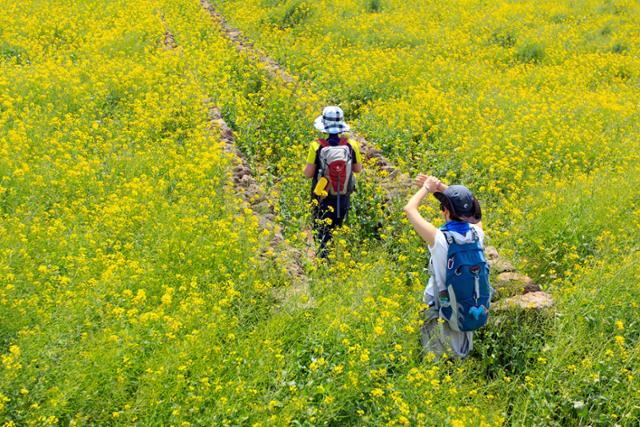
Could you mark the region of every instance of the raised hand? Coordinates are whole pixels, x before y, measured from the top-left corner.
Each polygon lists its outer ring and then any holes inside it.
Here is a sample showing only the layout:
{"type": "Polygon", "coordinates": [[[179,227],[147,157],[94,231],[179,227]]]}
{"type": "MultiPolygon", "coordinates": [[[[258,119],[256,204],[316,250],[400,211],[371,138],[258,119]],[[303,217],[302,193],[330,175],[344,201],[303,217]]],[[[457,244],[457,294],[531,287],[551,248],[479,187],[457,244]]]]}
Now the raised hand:
{"type": "Polygon", "coordinates": [[[424,184],[428,176],[424,174],[418,174],[416,178],[415,179],[415,183],[418,188],[421,188],[424,184]]]}
{"type": "Polygon", "coordinates": [[[430,192],[434,192],[439,191],[439,189],[442,183],[439,179],[433,176],[427,176],[424,182],[424,187],[430,192]]]}

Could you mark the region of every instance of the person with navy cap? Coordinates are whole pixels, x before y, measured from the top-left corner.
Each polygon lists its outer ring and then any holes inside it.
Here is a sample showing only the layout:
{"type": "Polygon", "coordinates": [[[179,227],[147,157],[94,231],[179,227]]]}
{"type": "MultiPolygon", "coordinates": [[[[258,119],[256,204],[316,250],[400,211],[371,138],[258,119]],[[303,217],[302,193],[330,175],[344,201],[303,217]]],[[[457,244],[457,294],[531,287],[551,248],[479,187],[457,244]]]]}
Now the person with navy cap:
{"type": "Polygon", "coordinates": [[[421,215],[418,209],[421,202],[429,193],[438,199],[448,233],[460,244],[470,242],[477,238],[483,248],[484,238],[481,221],[482,214],[480,204],[468,188],[462,185],[446,185],[436,177],[419,174],[415,181],[420,188],[407,203],[404,209],[407,217],[417,233],[427,244],[431,256],[429,266],[430,277],[422,298],[428,307],[422,333],[422,342],[426,351],[430,351],[438,357],[445,353],[462,358],[468,356],[473,344],[473,332],[463,332],[452,329],[448,322],[439,322],[438,299],[447,294],[445,283],[447,267],[448,243],[444,233],[421,215]]]}

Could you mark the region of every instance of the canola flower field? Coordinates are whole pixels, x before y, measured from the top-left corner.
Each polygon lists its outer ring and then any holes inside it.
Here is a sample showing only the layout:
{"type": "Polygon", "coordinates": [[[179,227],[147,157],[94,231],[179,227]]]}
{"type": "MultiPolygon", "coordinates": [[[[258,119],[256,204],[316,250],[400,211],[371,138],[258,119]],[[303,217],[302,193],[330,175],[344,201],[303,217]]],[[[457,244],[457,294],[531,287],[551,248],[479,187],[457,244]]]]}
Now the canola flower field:
{"type": "MultiPolygon", "coordinates": [[[[2,425],[483,425],[636,425],[640,422],[638,245],[640,220],[639,112],[640,78],[640,5],[631,1],[528,2],[449,2],[254,0],[213,2],[222,15],[300,80],[295,89],[270,75],[263,65],[237,49],[196,0],[3,1],[0,18],[0,420],[2,425]],[[232,178],[234,162],[210,124],[209,107],[217,104],[276,213],[275,217],[289,246],[305,249],[309,224],[308,185],[300,174],[308,142],[317,136],[311,122],[328,102],[343,105],[349,122],[404,172],[426,171],[469,186],[482,200],[488,238],[555,296],[556,306],[550,313],[508,312],[478,334],[468,361],[435,361],[421,357],[418,336],[426,250],[401,216],[401,205],[383,206],[383,189],[373,184],[374,167],[362,173],[350,228],[336,237],[335,255],[329,267],[309,260],[305,268],[310,294],[287,292],[297,286],[253,212],[238,200],[232,178]]],[[[425,215],[437,216],[436,203],[427,204],[425,215]]]]}

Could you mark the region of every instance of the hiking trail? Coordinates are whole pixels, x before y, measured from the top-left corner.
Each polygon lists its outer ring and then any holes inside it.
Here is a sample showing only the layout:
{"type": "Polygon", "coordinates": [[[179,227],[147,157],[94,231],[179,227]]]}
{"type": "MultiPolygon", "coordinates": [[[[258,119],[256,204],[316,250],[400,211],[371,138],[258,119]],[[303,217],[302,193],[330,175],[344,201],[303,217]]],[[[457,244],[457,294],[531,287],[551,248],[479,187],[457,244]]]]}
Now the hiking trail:
{"type": "Polygon", "coordinates": [[[217,133],[220,140],[224,145],[224,151],[231,156],[235,164],[232,169],[232,175],[233,183],[243,202],[243,208],[249,208],[258,220],[260,229],[268,231],[272,237],[270,243],[270,249],[274,254],[278,254],[278,258],[291,279],[292,285],[289,289],[276,289],[275,296],[283,304],[301,301],[303,308],[312,305],[313,301],[309,288],[309,282],[304,270],[304,261],[307,257],[304,252],[286,243],[281,231],[280,226],[275,223],[275,215],[273,207],[266,196],[264,191],[254,178],[245,157],[237,148],[233,131],[223,119],[219,108],[210,100],[206,100],[212,132],[217,133]]]}
{"type": "MultiPolygon", "coordinates": [[[[280,80],[292,90],[292,94],[301,88],[302,83],[300,78],[289,73],[276,61],[257,48],[240,30],[230,25],[208,0],[200,0],[200,3],[222,30],[226,37],[238,51],[243,53],[253,60],[261,63],[272,77],[280,80]]],[[[362,136],[354,132],[350,132],[348,136],[359,143],[361,152],[367,161],[381,171],[385,171],[388,175],[386,180],[376,174],[372,177],[380,182],[385,191],[385,198],[389,202],[399,195],[398,188],[411,188],[412,181],[408,174],[401,174],[383,154],[381,150],[377,149],[362,136]]]]}
{"type": "MultiPolygon", "coordinates": [[[[526,309],[540,309],[552,307],[554,303],[551,295],[545,292],[527,276],[516,272],[512,264],[500,256],[495,247],[488,246],[486,250],[487,259],[491,269],[492,276],[497,276],[491,283],[497,291],[494,299],[503,299],[493,306],[497,311],[513,308],[526,309]]],[[[366,161],[374,166],[374,172],[368,178],[374,180],[377,187],[383,189],[385,209],[395,200],[406,197],[406,190],[413,187],[413,181],[407,173],[401,173],[384,155],[381,150],[376,148],[362,136],[352,131],[348,135],[360,144],[361,151],[366,161]]],[[[288,72],[275,60],[264,53],[238,29],[230,25],[208,0],[199,0],[201,5],[217,24],[225,36],[237,50],[253,60],[262,64],[273,78],[278,79],[291,88],[293,94],[300,89],[302,79],[288,72]]],[[[232,149],[241,160],[243,171],[249,171],[246,161],[231,142],[232,149]]],[[[222,126],[223,121],[218,108],[211,118],[222,126]]],[[[232,131],[225,124],[224,137],[233,141],[232,131]]],[[[295,275],[302,280],[306,279],[303,272],[295,275]]],[[[256,186],[255,179],[251,178],[249,187],[256,186]]],[[[301,286],[308,294],[308,282],[301,286]]],[[[249,172],[243,176],[250,176],[249,172]]],[[[303,256],[297,252],[298,257],[303,256]]]]}
{"type": "MultiPolygon", "coordinates": [[[[304,271],[304,261],[307,257],[304,252],[286,243],[280,228],[275,222],[275,212],[264,190],[256,181],[245,157],[237,147],[233,131],[223,119],[220,108],[210,99],[206,99],[204,103],[207,109],[211,132],[217,135],[223,146],[224,152],[231,156],[231,160],[234,165],[231,171],[233,184],[241,199],[243,209],[250,209],[253,215],[257,218],[260,230],[266,231],[272,236],[269,245],[269,250],[278,257],[291,280],[292,286],[274,289],[274,296],[282,305],[291,303],[305,307],[312,305],[313,301],[309,288],[308,279],[304,271]]],[[[163,37],[161,41],[163,48],[169,50],[177,48],[177,44],[174,36],[167,26],[164,16],[160,16],[164,28],[163,37]]],[[[264,254],[265,259],[270,255],[264,254]]]]}
{"type": "Polygon", "coordinates": [[[169,29],[166,22],[164,15],[161,15],[160,20],[161,18],[162,25],[164,29],[163,37],[161,43],[164,49],[168,50],[175,49],[177,46],[174,35],[169,29]]]}

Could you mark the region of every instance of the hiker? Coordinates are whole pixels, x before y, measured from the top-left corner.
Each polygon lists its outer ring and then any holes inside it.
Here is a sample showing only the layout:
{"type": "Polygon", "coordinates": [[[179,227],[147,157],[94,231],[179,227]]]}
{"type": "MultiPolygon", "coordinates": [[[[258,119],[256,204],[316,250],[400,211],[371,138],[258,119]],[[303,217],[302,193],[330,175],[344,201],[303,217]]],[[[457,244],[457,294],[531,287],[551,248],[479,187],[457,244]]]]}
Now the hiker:
{"type": "Polygon", "coordinates": [[[429,270],[430,278],[424,291],[423,300],[429,307],[424,311],[425,321],[421,331],[421,340],[425,351],[433,353],[438,359],[444,353],[461,358],[466,357],[472,349],[473,341],[473,331],[486,323],[490,303],[491,289],[488,279],[488,267],[484,254],[484,235],[481,223],[481,210],[479,202],[467,188],[461,185],[448,186],[435,177],[419,174],[415,181],[420,188],[405,206],[404,211],[419,236],[427,243],[430,254],[429,270]],[[422,217],[418,209],[421,201],[430,193],[434,195],[440,203],[440,207],[446,224],[439,229],[422,217]]]}
{"type": "Polygon", "coordinates": [[[312,178],[311,196],[313,205],[314,231],[315,238],[319,243],[319,256],[326,259],[328,255],[327,245],[331,238],[333,229],[342,225],[347,217],[350,206],[350,196],[355,188],[355,179],[352,173],[359,173],[362,169],[362,159],[357,142],[341,135],[349,130],[349,126],[345,123],[343,110],[336,106],[329,106],[324,108],[322,115],[316,118],[314,125],[316,129],[329,135],[327,137],[311,142],[306,160],[304,175],[308,178],[312,178]]]}

